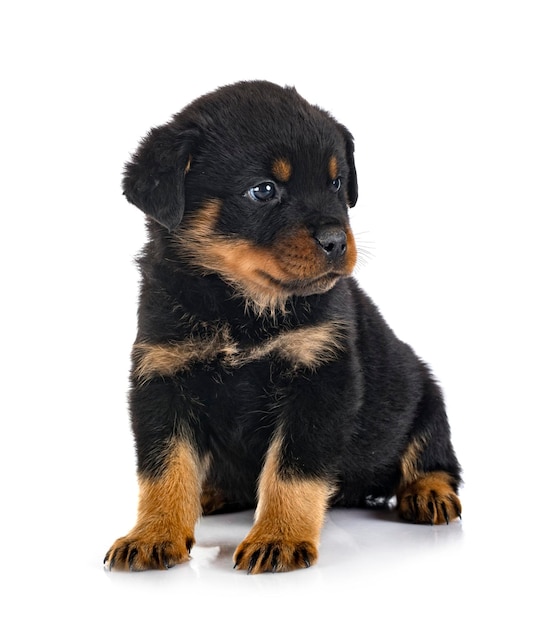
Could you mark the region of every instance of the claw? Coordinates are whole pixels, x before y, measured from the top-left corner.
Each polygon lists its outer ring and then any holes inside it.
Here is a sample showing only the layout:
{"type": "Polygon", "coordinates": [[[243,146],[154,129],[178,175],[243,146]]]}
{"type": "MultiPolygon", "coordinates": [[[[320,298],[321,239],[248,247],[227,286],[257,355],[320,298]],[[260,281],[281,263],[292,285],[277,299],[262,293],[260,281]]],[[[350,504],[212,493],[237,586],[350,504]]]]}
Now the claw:
{"type": "Polygon", "coordinates": [[[272,551],[271,546],[269,546],[265,551],[260,562],[260,568],[263,569],[270,556],[272,551]]]}
{"type": "Polygon", "coordinates": [[[280,552],[279,548],[275,547],[273,551],[271,565],[272,563],[272,571],[274,574],[277,570],[279,559],[280,552]]]}
{"type": "Polygon", "coordinates": [[[415,496],[414,496],[412,500],[413,504],[413,512],[415,520],[417,520],[419,516],[418,513],[419,509],[418,502],[419,499],[417,495],[415,496]]]}
{"type": "Polygon", "coordinates": [[[256,565],[259,557],[260,555],[260,550],[256,550],[253,554],[249,562],[249,567],[248,565],[247,573],[250,574],[256,565]]]}
{"type": "Polygon", "coordinates": [[[135,548],[130,551],[130,552],[127,560],[129,568],[130,571],[134,571],[133,563],[139,551],[135,548]]]}
{"type": "Polygon", "coordinates": [[[430,514],[430,524],[432,525],[434,524],[435,514],[434,503],[431,501],[428,502],[428,507],[430,514]]]}
{"type": "Polygon", "coordinates": [[[244,552],[242,551],[237,554],[237,557],[234,563],[233,568],[236,569],[243,558],[244,554],[244,552]]]}
{"type": "Polygon", "coordinates": [[[443,501],[441,505],[446,524],[449,524],[450,520],[445,503],[443,501]]]}
{"type": "Polygon", "coordinates": [[[302,556],[305,567],[308,568],[312,565],[311,564],[308,554],[307,550],[303,549],[302,552],[302,556]]]}
{"type": "Polygon", "coordinates": [[[158,550],[157,546],[154,546],[152,552],[152,559],[156,566],[159,566],[161,561],[161,556],[158,550]]]}
{"type": "Polygon", "coordinates": [[[103,563],[105,567],[108,571],[112,571],[115,565],[116,559],[116,553],[112,548],[107,551],[103,563]]]}

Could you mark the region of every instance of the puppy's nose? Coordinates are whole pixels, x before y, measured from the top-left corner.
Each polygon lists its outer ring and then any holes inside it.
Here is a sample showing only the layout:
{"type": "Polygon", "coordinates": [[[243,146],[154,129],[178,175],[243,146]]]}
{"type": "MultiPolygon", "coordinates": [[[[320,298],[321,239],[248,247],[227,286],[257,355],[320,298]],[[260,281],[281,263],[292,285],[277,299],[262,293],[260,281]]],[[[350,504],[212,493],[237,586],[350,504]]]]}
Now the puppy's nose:
{"type": "Polygon", "coordinates": [[[338,228],[333,227],[322,229],[315,233],[314,237],[317,242],[322,248],[326,254],[329,261],[337,261],[345,254],[347,246],[347,237],[345,232],[338,228]]]}

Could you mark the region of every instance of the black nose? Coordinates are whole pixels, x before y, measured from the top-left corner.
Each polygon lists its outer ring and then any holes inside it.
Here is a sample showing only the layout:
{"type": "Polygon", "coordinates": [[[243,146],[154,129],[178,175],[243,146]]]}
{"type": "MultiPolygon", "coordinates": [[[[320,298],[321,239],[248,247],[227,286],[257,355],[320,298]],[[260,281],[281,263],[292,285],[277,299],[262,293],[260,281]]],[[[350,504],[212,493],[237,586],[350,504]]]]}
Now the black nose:
{"type": "Polygon", "coordinates": [[[342,229],[332,227],[334,228],[325,228],[315,233],[314,237],[317,242],[322,248],[330,261],[335,261],[341,258],[345,254],[347,246],[347,239],[346,234],[342,229]]]}

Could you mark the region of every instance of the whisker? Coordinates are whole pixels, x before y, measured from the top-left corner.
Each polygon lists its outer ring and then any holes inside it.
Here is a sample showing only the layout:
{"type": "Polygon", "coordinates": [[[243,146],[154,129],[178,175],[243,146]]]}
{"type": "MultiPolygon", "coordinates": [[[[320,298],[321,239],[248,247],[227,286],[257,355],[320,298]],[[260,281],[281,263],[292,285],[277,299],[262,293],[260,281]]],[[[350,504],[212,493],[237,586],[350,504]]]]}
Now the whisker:
{"type": "Polygon", "coordinates": [[[368,234],[367,230],[362,232],[353,232],[356,244],[357,256],[357,265],[363,267],[374,257],[375,253],[375,243],[372,241],[363,239],[364,235],[368,234]]]}

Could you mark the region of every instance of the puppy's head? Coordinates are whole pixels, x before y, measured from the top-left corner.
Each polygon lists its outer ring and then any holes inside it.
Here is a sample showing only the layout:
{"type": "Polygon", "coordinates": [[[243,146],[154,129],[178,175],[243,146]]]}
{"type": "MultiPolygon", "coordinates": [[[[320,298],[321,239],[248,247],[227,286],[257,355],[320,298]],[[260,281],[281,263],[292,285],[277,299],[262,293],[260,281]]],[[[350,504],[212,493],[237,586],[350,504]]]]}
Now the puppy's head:
{"type": "Polygon", "coordinates": [[[123,187],[126,197],[169,233],[176,254],[196,272],[217,274],[250,303],[261,309],[281,307],[290,296],[322,293],[332,288],[341,277],[351,273],[356,259],[356,250],[348,219],[348,208],[357,201],[357,182],[353,156],[353,140],[349,131],[324,111],[308,103],[291,88],[282,88],[267,81],[239,83],[222,88],[194,101],[167,124],[150,132],[126,168],[123,187]]]}

